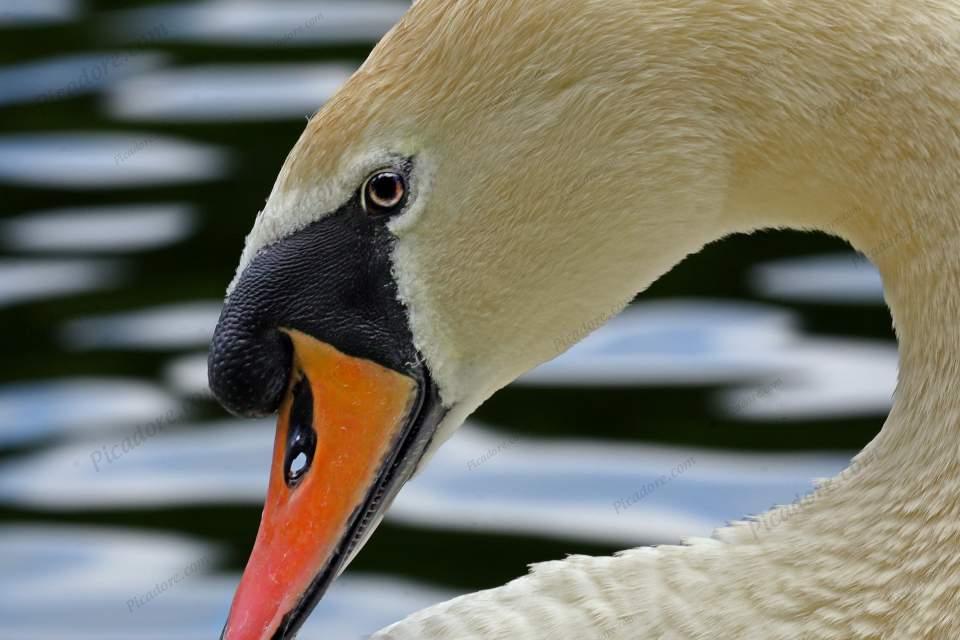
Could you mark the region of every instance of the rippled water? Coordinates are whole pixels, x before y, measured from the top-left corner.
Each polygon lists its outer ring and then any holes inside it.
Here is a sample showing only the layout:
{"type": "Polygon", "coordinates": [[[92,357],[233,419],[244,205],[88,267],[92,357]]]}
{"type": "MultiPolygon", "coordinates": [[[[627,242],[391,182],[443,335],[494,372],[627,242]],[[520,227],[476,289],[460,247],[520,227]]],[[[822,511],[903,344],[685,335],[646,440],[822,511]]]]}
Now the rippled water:
{"type": "MultiPolygon", "coordinates": [[[[273,424],[229,418],[206,393],[205,351],[244,238],[305,118],[331,95],[406,6],[406,2],[340,1],[83,2],[67,0],[7,0],[0,8],[0,183],[4,205],[0,212],[0,467],[0,638],[24,640],[216,638],[255,532],[265,488],[273,424]]],[[[896,374],[896,354],[878,275],[837,240],[815,235],[771,233],[727,239],[685,262],[619,316],[559,358],[529,373],[489,401],[401,494],[382,528],[312,616],[303,638],[358,638],[414,610],[465,591],[494,586],[524,572],[526,564],[576,553],[608,553],[631,545],[674,542],[800,496],[816,478],[834,474],[877,431],[888,408],[896,374]]]]}

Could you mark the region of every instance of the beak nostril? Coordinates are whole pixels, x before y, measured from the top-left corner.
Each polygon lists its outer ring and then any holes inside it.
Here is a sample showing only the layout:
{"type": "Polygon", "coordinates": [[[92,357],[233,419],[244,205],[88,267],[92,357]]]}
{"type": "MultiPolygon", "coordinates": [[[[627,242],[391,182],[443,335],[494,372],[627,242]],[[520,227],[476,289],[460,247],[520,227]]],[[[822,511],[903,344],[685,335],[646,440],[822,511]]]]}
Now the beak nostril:
{"type": "Polygon", "coordinates": [[[293,390],[293,402],[291,407],[284,463],[284,475],[287,486],[294,489],[303,479],[310,469],[316,451],[317,435],[313,426],[313,395],[308,379],[304,376],[296,384],[293,390]]]}

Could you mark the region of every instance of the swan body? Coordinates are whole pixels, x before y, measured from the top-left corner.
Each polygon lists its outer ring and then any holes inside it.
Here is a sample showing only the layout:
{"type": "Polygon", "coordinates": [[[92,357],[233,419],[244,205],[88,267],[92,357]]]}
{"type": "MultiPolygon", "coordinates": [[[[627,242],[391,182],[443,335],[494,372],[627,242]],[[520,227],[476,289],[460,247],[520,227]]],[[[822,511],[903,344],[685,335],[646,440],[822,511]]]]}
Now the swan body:
{"type": "Polygon", "coordinates": [[[845,472],[799,503],[720,528],[713,537],[597,558],[578,556],[537,565],[512,583],[431,607],[374,635],[377,640],[633,640],[642,639],[895,640],[960,638],[960,3],[956,0],[537,0],[419,0],[341,91],[314,117],[291,153],[248,240],[238,278],[261,251],[317,221],[349,197],[363,177],[398,155],[415,158],[409,206],[388,225],[395,239],[391,267],[417,349],[448,408],[420,465],[476,407],[500,387],[566,348],[686,256],[727,235],[771,228],[818,230],[842,236],[880,269],[899,341],[900,371],[895,403],[882,431],[845,472]]]}

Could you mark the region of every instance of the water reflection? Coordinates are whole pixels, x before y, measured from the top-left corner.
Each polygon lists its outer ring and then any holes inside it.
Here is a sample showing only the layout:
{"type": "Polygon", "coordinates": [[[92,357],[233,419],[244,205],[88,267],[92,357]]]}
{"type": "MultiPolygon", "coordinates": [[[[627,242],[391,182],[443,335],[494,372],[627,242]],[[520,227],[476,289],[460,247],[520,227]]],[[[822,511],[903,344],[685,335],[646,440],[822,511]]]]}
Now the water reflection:
{"type": "Polygon", "coordinates": [[[0,27],[7,26],[25,26],[70,20],[77,16],[79,8],[79,0],[4,0],[0,13],[0,27]]]}
{"type": "MultiPolygon", "coordinates": [[[[476,424],[465,425],[437,454],[429,467],[403,490],[387,518],[429,527],[535,534],[547,537],[627,544],[679,541],[684,535],[708,535],[714,528],[811,490],[811,478],[829,476],[843,468],[850,456],[746,454],[725,454],[694,449],[572,441],[549,443],[496,432],[476,424]],[[693,463],[665,486],[626,508],[617,508],[617,500],[624,501],[690,459],[693,463]]],[[[93,460],[95,453],[123,441],[120,435],[106,441],[88,441],[59,446],[0,465],[0,501],[34,508],[57,509],[169,506],[236,503],[260,505],[265,494],[273,433],[272,420],[206,426],[182,425],[148,439],[111,460],[93,460]]]]}
{"type": "Polygon", "coordinates": [[[151,250],[179,242],[189,236],[195,226],[192,208],[188,204],[129,205],[73,208],[36,212],[14,217],[0,223],[0,242],[12,249],[29,252],[100,252],[121,253],[151,250]]]}
{"type": "Polygon", "coordinates": [[[259,65],[227,66],[219,65],[148,73],[119,84],[109,92],[109,110],[118,119],[173,122],[240,121],[245,120],[302,119],[316,111],[352,73],[355,68],[347,65],[259,65]]]}
{"type": "Polygon", "coordinates": [[[63,342],[72,349],[140,349],[165,350],[206,346],[211,340],[222,306],[222,301],[200,301],[165,306],[129,312],[81,318],[68,322],[62,332],[63,342]]]}
{"type": "Polygon", "coordinates": [[[762,295],[780,299],[838,304],[883,304],[883,292],[882,281],[876,268],[864,257],[854,253],[812,256],[779,260],[755,266],[751,274],[751,281],[755,289],[762,295]]]}
{"type": "Polygon", "coordinates": [[[163,370],[163,376],[165,381],[170,388],[183,395],[195,397],[209,396],[210,392],[208,385],[207,366],[208,352],[203,352],[177,357],[167,363],[163,370]]]}
{"type": "MultiPolygon", "coordinates": [[[[92,527],[48,527],[20,524],[0,528],[0,546],[5,552],[0,558],[0,637],[22,640],[127,640],[209,640],[218,636],[239,576],[216,574],[220,556],[216,547],[183,537],[92,527]]],[[[416,610],[455,595],[382,576],[346,576],[336,583],[298,637],[308,640],[315,638],[359,639],[416,610]]]]}
{"type": "Polygon", "coordinates": [[[816,455],[727,454],[689,448],[597,443],[586,440],[547,442],[493,431],[476,425],[468,425],[443,447],[426,470],[406,487],[393,507],[391,518],[424,526],[431,523],[458,529],[517,533],[627,545],[678,542],[687,535],[709,535],[714,528],[810,491],[811,478],[831,475],[845,466],[849,455],[816,455]],[[669,477],[667,484],[658,483],[662,477],[669,477]]]}
{"type": "Polygon", "coordinates": [[[897,379],[898,365],[897,351],[894,343],[848,339],[804,339],[791,347],[771,355],[771,360],[778,361],[784,373],[773,380],[722,393],[718,403],[722,411],[738,418],[759,421],[815,419],[884,415],[890,408],[897,379]]]}
{"type": "Polygon", "coordinates": [[[65,99],[96,92],[116,81],[158,66],[167,58],[163,55],[144,53],[111,53],[107,54],[85,54],[60,57],[0,67],[0,106],[14,104],[65,99]]]}
{"type": "Polygon", "coordinates": [[[273,437],[272,420],[192,425],[169,421],[137,438],[135,429],[90,440],[65,444],[20,457],[0,467],[0,501],[16,505],[68,510],[96,508],[107,509],[121,507],[144,509],[163,505],[256,503],[263,500],[273,437]]]}
{"type": "Polygon", "coordinates": [[[831,416],[876,415],[888,411],[897,376],[897,355],[894,343],[842,338],[812,338],[799,331],[794,314],[775,307],[715,301],[672,301],[636,304],[559,357],[520,378],[517,385],[578,387],[613,386],[735,384],[739,387],[719,393],[716,404],[720,412],[738,418],[761,420],[826,418],[831,416]],[[763,392],[775,382],[771,393],[763,392]]]}
{"type": "Polygon", "coordinates": [[[0,529],[0,545],[5,551],[0,563],[4,570],[0,571],[0,637],[27,639],[148,638],[197,637],[197,627],[211,629],[219,606],[217,591],[225,591],[225,579],[211,580],[207,586],[203,577],[183,581],[135,613],[128,609],[127,602],[153,589],[157,581],[164,581],[198,559],[209,557],[216,561],[215,548],[181,538],[93,528],[14,525],[0,529]],[[152,631],[161,622],[164,633],[152,631]]]}
{"type": "Polygon", "coordinates": [[[125,39],[136,39],[163,25],[166,39],[174,41],[194,41],[284,47],[362,43],[376,41],[397,22],[410,5],[408,1],[352,0],[348,2],[318,2],[311,0],[277,0],[270,2],[252,2],[241,0],[209,0],[198,2],[170,4],[127,12],[118,17],[113,32],[125,39]]]}
{"type": "Polygon", "coordinates": [[[149,422],[160,416],[178,412],[180,405],[168,393],[148,383],[121,379],[95,379],[94,378],[7,384],[0,387],[0,446],[16,445],[57,435],[74,436],[81,432],[149,422]]]}
{"type": "Polygon", "coordinates": [[[521,377],[517,384],[544,386],[619,386],[653,384],[694,385],[764,378],[778,375],[780,363],[770,361],[769,354],[795,336],[796,318],[789,312],[775,307],[718,301],[698,300],[642,303],[634,305],[574,346],[558,358],[521,377]]]}
{"type": "Polygon", "coordinates": [[[222,151],[208,146],[147,132],[122,134],[109,133],[78,132],[74,133],[43,133],[0,136],[0,181],[26,186],[83,189],[100,189],[118,187],[133,187],[202,181],[220,177],[227,170],[227,155],[222,151]]]}
{"type": "Polygon", "coordinates": [[[117,286],[123,279],[117,263],[105,260],[79,259],[47,259],[41,260],[7,259],[0,258],[0,308],[13,305],[39,301],[75,294],[96,291],[117,286]]]}

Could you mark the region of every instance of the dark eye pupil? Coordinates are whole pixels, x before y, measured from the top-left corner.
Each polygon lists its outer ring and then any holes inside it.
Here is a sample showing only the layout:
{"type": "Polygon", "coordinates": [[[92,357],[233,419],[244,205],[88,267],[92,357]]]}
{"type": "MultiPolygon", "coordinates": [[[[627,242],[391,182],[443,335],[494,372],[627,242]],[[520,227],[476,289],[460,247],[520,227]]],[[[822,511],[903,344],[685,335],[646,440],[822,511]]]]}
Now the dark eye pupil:
{"type": "Polygon", "coordinates": [[[398,181],[395,176],[380,176],[374,180],[373,187],[375,195],[382,200],[389,200],[396,196],[395,195],[399,188],[398,181]]]}
{"type": "Polygon", "coordinates": [[[382,173],[373,177],[368,186],[368,191],[369,199],[374,206],[380,208],[391,208],[397,206],[403,199],[405,188],[402,178],[398,174],[392,173],[382,173]]]}

